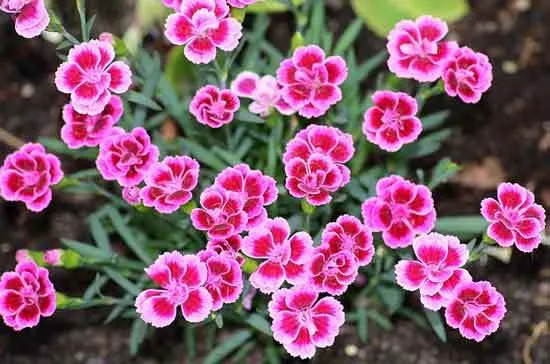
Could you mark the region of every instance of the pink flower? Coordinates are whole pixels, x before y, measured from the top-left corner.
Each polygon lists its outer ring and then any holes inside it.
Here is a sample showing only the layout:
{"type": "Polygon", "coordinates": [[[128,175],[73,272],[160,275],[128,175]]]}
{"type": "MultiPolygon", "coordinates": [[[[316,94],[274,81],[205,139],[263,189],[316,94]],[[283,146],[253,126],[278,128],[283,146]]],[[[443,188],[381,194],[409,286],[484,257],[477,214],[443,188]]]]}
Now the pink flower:
{"type": "Polygon", "coordinates": [[[147,275],[162,289],[148,289],[140,293],[137,298],[135,304],[137,311],[143,321],[159,328],[168,326],[175,320],[177,308],[181,309],[184,319],[190,322],[200,322],[207,318],[212,310],[213,300],[208,290],[204,287],[207,282],[208,268],[196,255],[183,255],[175,250],[174,252],[161,254],[152,265],[145,269],[147,275]]]}
{"type": "Polygon", "coordinates": [[[335,249],[335,247],[321,246],[314,249],[311,260],[308,265],[308,286],[313,288],[319,292],[326,292],[332,295],[341,295],[347,290],[348,286],[354,282],[357,276],[359,267],[354,255],[351,251],[343,249],[335,249]]]}
{"type": "Polygon", "coordinates": [[[456,269],[450,278],[443,282],[441,289],[436,293],[430,295],[428,294],[420,294],[420,300],[424,307],[433,311],[437,311],[444,307],[447,307],[448,305],[454,297],[454,291],[457,286],[462,283],[467,282],[471,282],[472,278],[470,274],[467,270],[460,268],[462,269],[456,269]]]}
{"type": "Polygon", "coordinates": [[[27,208],[34,212],[39,212],[45,209],[50,203],[52,199],[52,191],[50,186],[57,184],[62,180],[63,176],[59,159],[55,155],[47,153],[44,147],[40,144],[28,143],[15,152],[7,156],[2,167],[0,169],[0,196],[8,201],[19,201],[24,202],[27,208]]]}
{"type": "Polygon", "coordinates": [[[29,250],[25,249],[18,249],[15,254],[15,259],[17,263],[21,263],[27,260],[33,260],[29,253],[29,250]]]}
{"type": "Polygon", "coordinates": [[[397,263],[395,270],[397,284],[407,290],[411,291],[420,290],[420,294],[427,297],[428,308],[437,310],[443,306],[445,299],[451,298],[454,287],[458,284],[457,279],[465,279],[470,277],[468,273],[460,273],[454,274],[468,261],[469,253],[466,245],[461,244],[459,240],[453,236],[447,236],[436,233],[431,233],[426,235],[421,235],[414,239],[413,248],[417,260],[402,260],[397,263]],[[434,305],[436,300],[440,301],[437,308],[434,305]]]}
{"type": "Polygon", "coordinates": [[[290,236],[290,226],[286,220],[280,217],[273,219],[268,219],[263,226],[253,229],[243,241],[242,248],[243,253],[252,258],[265,260],[250,277],[250,284],[264,293],[271,293],[275,291],[283,284],[285,280],[294,285],[305,282],[307,272],[306,265],[310,258],[313,242],[309,234],[305,232],[299,232],[290,236]]]}
{"type": "Polygon", "coordinates": [[[123,107],[123,103],[120,97],[113,95],[103,110],[98,115],[92,115],[82,114],[76,111],[72,105],[68,104],[64,106],[62,115],[65,123],[61,130],[61,139],[72,149],[77,149],[83,147],[95,147],[99,145],[103,139],[109,136],[112,131],[113,126],[119,121],[122,116],[124,111],[123,107]]]}
{"type": "Polygon", "coordinates": [[[213,300],[212,310],[216,311],[222,308],[223,304],[229,304],[237,301],[243,290],[243,275],[240,265],[231,255],[223,253],[219,254],[212,250],[204,250],[198,253],[198,255],[202,262],[206,264],[208,272],[205,287],[210,294],[213,300]]]}
{"type": "Polygon", "coordinates": [[[493,239],[500,245],[504,247],[509,247],[515,244],[518,249],[523,252],[531,252],[541,244],[541,234],[545,228],[545,212],[544,208],[535,202],[533,193],[525,188],[517,184],[507,183],[503,183],[499,185],[497,195],[498,201],[492,198],[486,198],[481,203],[481,213],[486,220],[490,223],[487,233],[489,237],[493,239]]]}
{"type": "Polygon", "coordinates": [[[505,315],[506,311],[505,302],[503,296],[488,282],[482,281],[480,282],[464,282],[457,286],[454,292],[454,297],[445,310],[445,317],[448,325],[453,328],[458,329],[463,337],[480,342],[487,336],[493,333],[498,329],[500,322],[505,315]]]}
{"type": "Polygon", "coordinates": [[[200,124],[206,125],[212,128],[219,128],[233,121],[234,113],[240,109],[240,102],[237,96],[230,90],[221,90],[212,85],[208,85],[198,90],[191,102],[190,107],[190,111],[200,124]]]}
{"type": "Polygon", "coordinates": [[[444,61],[451,57],[454,50],[458,48],[457,42],[446,42],[442,41],[449,31],[447,25],[443,20],[429,16],[421,16],[414,22],[410,20],[405,20],[398,22],[388,36],[388,42],[387,46],[390,57],[388,60],[388,67],[397,77],[408,78],[412,78],[421,82],[432,82],[441,77],[441,72],[444,61]]]}
{"type": "Polygon", "coordinates": [[[370,264],[374,255],[373,237],[371,231],[355,217],[350,215],[342,215],[334,222],[328,224],[322,233],[322,246],[330,248],[331,251],[340,251],[344,250],[352,253],[356,262],[360,266],[364,266],[370,264]]]}
{"type": "Polygon", "coordinates": [[[244,8],[255,3],[259,1],[264,1],[262,0],[227,0],[228,4],[233,7],[240,8],[244,8]]]}
{"type": "Polygon", "coordinates": [[[166,214],[173,213],[192,199],[192,190],[197,187],[200,167],[198,162],[191,158],[186,156],[178,156],[176,157],[166,157],[162,162],[158,162],[152,165],[145,176],[145,182],[146,186],[142,188],[140,193],[144,205],[148,207],[154,207],[158,212],[166,214]]]}
{"type": "Polygon", "coordinates": [[[332,297],[325,297],[318,300],[318,293],[310,288],[306,287],[294,287],[289,289],[281,289],[274,293],[268,307],[269,314],[273,321],[272,326],[273,336],[275,340],[283,345],[285,349],[291,356],[305,359],[313,357],[317,347],[322,348],[332,346],[338,333],[345,320],[345,316],[342,304],[332,297]]]}
{"type": "Polygon", "coordinates": [[[372,97],[374,105],[365,112],[363,127],[363,132],[369,141],[377,145],[384,150],[390,152],[394,152],[398,150],[404,145],[415,141],[422,131],[422,123],[416,116],[418,109],[416,99],[402,92],[378,91],[372,97]]]}
{"type": "Polygon", "coordinates": [[[140,195],[141,189],[137,186],[131,186],[127,187],[122,188],[122,197],[126,203],[127,202],[130,205],[135,206],[140,205],[142,201],[142,199],[140,195]]]}
{"type": "Polygon", "coordinates": [[[263,175],[261,171],[255,170],[251,170],[249,166],[245,164],[240,164],[233,167],[224,169],[216,178],[215,183],[217,187],[239,194],[244,202],[243,210],[247,213],[247,224],[246,229],[250,229],[259,225],[267,220],[267,212],[264,206],[272,204],[278,198],[278,192],[276,182],[272,177],[263,175]]]}
{"type": "Polygon", "coordinates": [[[55,75],[55,83],[59,91],[71,95],[71,104],[77,112],[83,114],[96,115],[101,113],[109,102],[113,93],[120,94],[126,92],[132,84],[132,74],[129,66],[120,61],[115,61],[115,52],[111,43],[97,40],[93,40],[88,42],[79,44],[73,47],[69,52],[67,61],[60,65],[55,75]]]}
{"type": "Polygon", "coordinates": [[[107,32],[103,32],[99,35],[98,39],[101,41],[102,41],[113,44],[114,42],[114,37],[112,33],[107,32]]]}
{"type": "Polygon", "coordinates": [[[49,265],[54,266],[62,266],[62,260],[63,250],[59,249],[51,249],[53,250],[49,250],[45,251],[44,256],[44,262],[49,265]]]}
{"type": "Polygon", "coordinates": [[[347,66],[343,58],[336,56],[325,58],[325,53],[321,48],[315,45],[298,48],[294,53],[293,57],[282,62],[277,72],[277,79],[282,88],[282,96],[285,101],[302,116],[308,118],[319,117],[325,114],[329,108],[339,102],[342,98],[342,93],[339,86],[344,82],[348,74],[347,66]]]}
{"type": "Polygon", "coordinates": [[[145,129],[139,127],[134,129],[130,132],[126,132],[119,128],[113,128],[111,135],[103,140],[100,145],[99,155],[96,162],[97,167],[104,179],[111,181],[115,180],[123,187],[135,186],[142,182],[149,168],[158,160],[159,154],[158,148],[152,144],[150,138],[145,129]]]}
{"type": "MultiPolygon", "coordinates": [[[[181,3],[177,13],[171,15],[167,18],[165,28],[165,35],[172,44],[179,45],[186,45],[184,51],[186,58],[196,64],[205,64],[214,60],[216,56],[216,49],[219,48],[227,52],[234,50],[237,46],[239,40],[242,36],[242,25],[235,19],[230,16],[230,9],[225,0],[189,0],[181,3]]],[[[177,4],[177,1],[168,1],[172,6],[177,4]]]]}
{"type": "Polygon", "coordinates": [[[0,313],[6,325],[11,327],[16,331],[37,326],[41,317],[48,317],[52,316],[56,308],[56,294],[55,289],[49,277],[49,273],[47,269],[38,267],[34,261],[30,260],[26,260],[17,264],[15,271],[3,273],[0,279],[0,313]]]}
{"type": "Polygon", "coordinates": [[[14,18],[16,32],[21,36],[25,38],[32,38],[41,34],[47,27],[50,21],[49,15],[45,5],[44,0],[0,0],[0,10],[10,15],[14,18]]]}
{"type": "Polygon", "coordinates": [[[487,56],[481,53],[477,53],[467,47],[462,47],[453,52],[452,57],[446,60],[443,66],[442,76],[447,94],[452,97],[458,96],[464,103],[476,103],[480,101],[482,94],[488,90],[491,86],[493,77],[492,70],[492,66],[487,56]]]}
{"type": "Polygon", "coordinates": [[[245,263],[245,259],[240,253],[242,242],[242,237],[239,235],[234,235],[224,239],[214,239],[208,241],[206,246],[207,250],[212,250],[220,254],[228,254],[231,256],[241,265],[245,263]]]}
{"type": "Polygon", "coordinates": [[[261,77],[252,72],[246,71],[238,75],[231,85],[231,89],[236,95],[240,97],[252,99],[253,101],[249,106],[249,111],[253,113],[258,114],[263,117],[267,117],[272,113],[273,109],[284,115],[292,115],[295,111],[284,100],[281,95],[281,88],[275,78],[269,75],[261,77]]]}
{"type": "Polygon", "coordinates": [[[386,245],[392,249],[407,247],[411,245],[416,234],[422,234],[430,232],[435,225],[436,213],[431,192],[425,185],[417,185],[396,175],[392,175],[379,180],[376,186],[377,196],[367,199],[362,206],[362,212],[365,224],[375,231],[382,232],[383,239],[386,245]]]}
{"type": "Polygon", "coordinates": [[[226,239],[245,230],[248,218],[244,208],[244,203],[240,194],[228,191],[215,186],[212,186],[203,191],[200,197],[201,208],[192,209],[191,216],[192,224],[197,230],[207,231],[209,239],[226,239]]]}
{"type": "Polygon", "coordinates": [[[251,286],[249,286],[248,290],[245,294],[242,300],[242,305],[245,310],[250,311],[252,310],[253,301],[258,291],[257,289],[251,286]]]}
{"type": "Polygon", "coordinates": [[[171,8],[176,11],[179,11],[181,7],[183,0],[162,0],[163,4],[167,7],[171,8]]]}

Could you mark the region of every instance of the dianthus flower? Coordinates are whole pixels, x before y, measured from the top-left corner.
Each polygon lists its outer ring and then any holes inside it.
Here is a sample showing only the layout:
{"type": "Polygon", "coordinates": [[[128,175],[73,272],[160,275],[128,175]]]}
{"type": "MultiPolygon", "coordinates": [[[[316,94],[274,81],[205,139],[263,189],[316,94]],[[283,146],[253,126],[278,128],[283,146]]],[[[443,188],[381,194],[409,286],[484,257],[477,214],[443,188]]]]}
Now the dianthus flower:
{"type": "Polygon", "coordinates": [[[290,107],[297,110],[300,115],[307,118],[319,117],[325,114],[331,106],[339,102],[342,98],[342,93],[339,86],[344,82],[348,74],[347,66],[343,58],[338,56],[325,57],[324,51],[316,45],[311,45],[298,48],[294,53],[293,57],[282,62],[277,72],[277,80],[282,87],[281,93],[283,98],[290,107]]]}
{"type": "Polygon", "coordinates": [[[318,293],[313,289],[306,287],[294,287],[290,289],[281,289],[274,293],[268,307],[269,314],[273,321],[272,326],[273,336],[276,341],[282,344],[285,349],[291,356],[305,359],[313,357],[317,347],[321,348],[333,345],[341,327],[345,321],[345,316],[342,304],[332,297],[325,297],[318,300],[318,293]]]}
{"type": "Polygon", "coordinates": [[[82,114],[76,111],[72,105],[68,104],[64,106],[62,114],[65,124],[61,130],[61,138],[67,145],[70,149],[77,149],[83,147],[96,147],[100,144],[102,140],[109,136],[113,127],[120,119],[124,112],[122,99],[118,96],[112,95],[109,102],[99,114],[93,115],[82,114]]]}
{"type": "Polygon", "coordinates": [[[45,263],[52,266],[62,266],[62,262],[63,250],[59,249],[52,249],[44,252],[44,254],[43,258],[45,263]]]}
{"type": "Polygon", "coordinates": [[[313,288],[319,292],[326,292],[332,295],[341,295],[347,290],[348,286],[354,282],[358,273],[358,264],[352,252],[344,249],[335,249],[335,247],[321,246],[315,248],[312,254],[311,259],[307,267],[308,273],[308,280],[307,285],[313,288]]]}
{"type": "Polygon", "coordinates": [[[398,150],[404,145],[415,141],[422,131],[422,123],[416,116],[418,108],[416,99],[402,92],[378,91],[372,97],[374,105],[365,112],[363,127],[363,132],[369,141],[377,145],[384,150],[390,152],[394,152],[398,150]]]}
{"type": "Polygon", "coordinates": [[[55,75],[55,83],[59,91],[71,95],[71,104],[78,113],[93,115],[100,114],[111,99],[112,93],[121,94],[128,90],[132,82],[132,74],[128,65],[121,61],[115,61],[115,52],[111,43],[97,40],[93,40],[73,46],[69,52],[67,61],[60,65],[55,75]]]}
{"type": "Polygon", "coordinates": [[[15,254],[15,259],[17,263],[21,263],[27,260],[33,260],[29,253],[29,250],[25,249],[18,249],[15,254]]]}
{"type": "Polygon", "coordinates": [[[284,218],[267,219],[264,225],[251,230],[248,235],[243,239],[242,248],[243,253],[252,258],[265,260],[250,277],[250,283],[264,293],[271,293],[275,291],[283,284],[285,280],[294,285],[305,282],[307,272],[306,265],[310,258],[313,242],[309,234],[305,232],[299,232],[290,236],[290,226],[284,218]]]}
{"type": "Polygon", "coordinates": [[[334,252],[343,250],[348,251],[353,254],[355,260],[359,266],[364,266],[370,264],[373,258],[374,254],[373,236],[369,228],[362,224],[356,217],[349,215],[342,215],[334,222],[329,223],[322,232],[322,246],[327,247],[334,252]]]}
{"type": "Polygon", "coordinates": [[[240,8],[244,8],[255,3],[259,1],[264,1],[262,0],[227,0],[228,4],[233,7],[240,8]]]}
{"type": "Polygon", "coordinates": [[[235,112],[239,110],[240,106],[240,102],[237,96],[230,90],[221,90],[212,85],[207,85],[197,91],[190,104],[189,109],[191,113],[197,120],[201,124],[206,125],[212,128],[219,128],[229,123],[233,120],[235,112]]]}
{"type": "Polygon", "coordinates": [[[224,253],[220,254],[212,250],[204,250],[198,253],[198,255],[202,262],[206,264],[208,272],[205,287],[210,294],[213,300],[212,310],[216,311],[222,308],[223,305],[233,303],[237,301],[243,290],[243,274],[239,263],[229,254],[224,253]]]}
{"type": "Polygon", "coordinates": [[[500,245],[504,247],[509,247],[515,244],[518,249],[523,252],[531,252],[541,244],[541,234],[544,230],[545,226],[545,211],[543,207],[536,203],[532,192],[517,184],[507,183],[503,183],[499,185],[497,195],[498,201],[492,198],[486,198],[481,203],[481,213],[486,220],[490,223],[487,233],[489,237],[493,239],[500,245]]]}
{"type": "Polygon", "coordinates": [[[241,265],[245,263],[245,258],[240,254],[242,243],[242,237],[239,235],[234,235],[224,239],[213,239],[208,241],[206,247],[208,250],[212,250],[220,254],[228,254],[234,258],[241,265]]]}
{"type": "Polygon", "coordinates": [[[246,212],[243,210],[244,204],[240,194],[228,191],[215,186],[211,186],[202,192],[200,199],[201,208],[196,208],[192,210],[191,215],[192,224],[197,230],[206,231],[210,239],[226,239],[245,230],[248,218],[246,212]]]}
{"type": "Polygon", "coordinates": [[[46,8],[44,0],[0,0],[0,10],[13,17],[15,24],[15,31],[21,36],[25,38],[32,38],[41,34],[47,27],[50,21],[50,17],[46,8]]]}
{"type": "Polygon", "coordinates": [[[253,72],[245,71],[238,75],[231,85],[231,89],[237,96],[254,100],[249,106],[249,111],[253,113],[258,114],[263,117],[267,117],[272,113],[273,109],[284,115],[292,115],[295,111],[284,100],[281,95],[281,88],[277,81],[274,77],[269,75],[261,77],[253,72]]]}
{"type": "Polygon", "coordinates": [[[186,156],[177,156],[175,157],[166,157],[162,162],[158,162],[152,165],[145,175],[145,187],[142,188],[140,195],[145,206],[150,207],[154,207],[158,212],[166,214],[173,213],[192,199],[192,190],[197,187],[200,167],[198,161],[186,156]]]}
{"type": "Polygon", "coordinates": [[[62,180],[63,176],[59,159],[55,155],[47,153],[44,147],[40,144],[28,143],[15,152],[7,156],[2,167],[0,169],[0,196],[8,201],[20,201],[25,203],[28,210],[35,212],[39,212],[45,209],[50,203],[52,199],[52,193],[51,186],[57,184],[62,180]]]}
{"type": "Polygon", "coordinates": [[[377,183],[376,188],[377,196],[367,199],[362,206],[362,214],[366,225],[374,231],[381,232],[384,241],[387,246],[394,249],[407,247],[411,245],[416,234],[422,234],[430,232],[435,225],[436,213],[431,192],[425,185],[417,185],[396,175],[381,178],[377,183]]]}
{"type": "MultiPolygon", "coordinates": [[[[203,64],[211,62],[215,59],[218,48],[228,52],[233,50],[237,47],[239,39],[242,37],[242,25],[235,19],[230,16],[230,9],[225,0],[189,0],[182,3],[176,13],[169,16],[166,21],[165,30],[165,34],[169,41],[176,45],[185,45],[184,53],[187,59],[196,64],[203,64]]],[[[174,4],[178,2],[171,1],[174,4]]]]}
{"type": "Polygon", "coordinates": [[[457,329],[463,337],[480,342],[487,336],[495,332],[498,328],[501,321],[505,315],[506,310],[504,297],[488,282],[482,281],[480,282],[464,282],[457,286],[454,292],[454,297],[448,305],[445,311],[445,316],[447,324],[451,327],[457,329]]]}
{"type": "Polygon", "coordinates": [[[206,264],[194,255],[183,255],[177,251],[160,255],[152,265],[145,269],[147,275],[162,289],[148,289],[140,293],[137,298],[135,304],[138,313],[143,321],[159,328],[168,326],[176,319],[177,307],[181,308],[184,319],[190,322],[200,322],[207,318],[212,309],[213,303],[212,297],[205,287],[208,272],[206,264]]]}
{"type": "Polygon", "coordinates": [[[135,206],[140,205],[142,201],[142,199],[140,195],[141,189],[137,186],[130,186],[126,187],[122,187],[122,197],[126,203],[127,202],[130,205],[135,206]]]}
{"type": "Polygon", "coordinates": [[[38,267],[34,261],[30,260],[26,260],[17,264],[15,271],[3,273],[0,279],[0,315],[3,319],[5,324],[17,331],[37,326],[41,317],[48,317],[52,316],[56,308],[56,294],[55,289],[49,277],[49,273],[47,269],[38,267]]]}
{"type": "Polygon", "coordinates": [[[215,185],[220,188],[239,194],[244,202],[243,210],[247,213],[247,224],[246,229],[250,229],[259,225],[267,219],[267,212],[264,206],[270,205],[277,199],[278,193],[276,182],[272,177],[264,175],[261,171],[255,170],[251,170],[249,166],[245,164],[240,164],[233,167],[227,168],[220,173],[216,178],[215,185]]]}
{"type": "Polygon", "coordinates": [[[461,269],[456,269],[449,279],[442,283],[441,289],[437,292],[433,294],[420,294],[420,300],[423,306],[428,309],[433,311],[437,311],[444,307],[447,307],[448,305],[454,297],[454,291],[457,286],[465,282],[471,282],[472,278],[470,274],[467,270],[460,268],[461,269]]]}
{"type": "Polygon", "coordinates": [[[446,92],[449,96],[454,97],[458,96],[464,103],[476,103],[480,101],[482,94],[488,90],[491,86],[493,77],[492,66],[487,56],[484,54],[476,52],[467,47],[463,47],[454,51],[453,56],[446,60],[443,66],[442,75],[446,92]]]}

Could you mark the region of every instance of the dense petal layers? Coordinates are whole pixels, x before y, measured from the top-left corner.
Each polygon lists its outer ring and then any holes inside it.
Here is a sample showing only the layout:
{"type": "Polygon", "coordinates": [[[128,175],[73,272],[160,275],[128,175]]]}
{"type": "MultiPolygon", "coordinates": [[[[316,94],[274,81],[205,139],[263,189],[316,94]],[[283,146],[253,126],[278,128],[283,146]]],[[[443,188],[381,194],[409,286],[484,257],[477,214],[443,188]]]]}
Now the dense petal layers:
{"type": "Polygon", "coordinates": [[[235,112],[239,110],[240,106],[240,102],[237,96],[230,90],[221,90],[212,85],[208,85],[198,90],[191,102],[189,110],[199,123],[206,125],[212,128],[219,128],[229,123],[233,120],[235,112]]]}

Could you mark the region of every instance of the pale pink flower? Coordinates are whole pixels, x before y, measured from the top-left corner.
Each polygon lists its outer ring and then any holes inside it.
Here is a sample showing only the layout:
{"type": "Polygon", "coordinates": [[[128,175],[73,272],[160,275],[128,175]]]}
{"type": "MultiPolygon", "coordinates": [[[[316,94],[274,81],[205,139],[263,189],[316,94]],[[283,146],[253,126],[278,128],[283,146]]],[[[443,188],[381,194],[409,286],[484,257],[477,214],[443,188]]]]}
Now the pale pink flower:
{"type": "Polygon", "coordinates": [[[101,41],[102,41],[113,44],[114,42],[114,35],[111,33],[107,32],[103,32],[99,35],[98,39],[101,41]]]}
{"type": "Polygon", "coordinates": [[[47,153],[44,147],[40,144],[28,143],[15,152],[7,156],[2,167],[0,169],[0,196],[8,201],[20,201],[25,203],[28,210],[35,212],[41,212],[49,205],[52,199],[52,191],[51,186],[59,183],[62,179],[64,175],[58,157],[52,154],[47,153]]]}
{"type": "Polygon", "coordinates": [[[140,205],[142,201],[142,199],[140,195],[141,189],[137,186],[130,186],[126,187],[122,187],[122,197],[126,203],[127,202],[130,205],[135,206],[140,205]]]}
{"type": "Polygon", "coordinates": [[[315,248],[312,254],[311,259],[307,267],[308,273],[308,280],[307,285],[313,288],[319,292],[326,292],[332,295],[340,295],[346,292],[348,288],[355,280],[357,276],[359,267],[354,255],[351,251],[343,249],[335,249],[335,247],[321,246],[315,248]]]}
{"type": "Polygon", "coordinates": [[[445,316],[447,324],[453,328],[458,329],[461,335],[468,339],[480,342],[487,336],[495,332],[498,328],[506,312],[505,302],[504,297],[488,282],[482,281],[480,282],[464,282],[457,286],[454,292],[454,297],[448,305],[445,311],[445,316]]]}
{"type": "Polygon", "coordinates": [[[221,90],[212,85],[207,85],[197,91],[190,104],[189,109],[190,113],[195,117],[200,124],[206,125],[212,128],[219,128],[229,123],[233,120],[235,112],[239,110],[240,106],[240,102],[237,96],[230,90],[225,89],[221,90]]]}
{"type": "Polygon", "coordinates": [[[162,0],[163,4],[167,7],[171,8],[176,11],[179,11],[181,7],[183,0],[162,0]]]}
{"type": "Polygon", "coordinates": [[[184,319],[190,322],[199,322],[205,320],[212,310],[213,300],[208,290],[204,287],[207,282],[208,268],[196,255],[183,255],[175,250],[174,252],[161,254],[152,265],[145,269],[147,275],[162,289],[148,289],[140,293],[135,302],[136,310],[142,320],[158,328],[170,325],[176,318],[177,308],[181,309],[184,319]]]}
{"type": "Polygon", "coordinates": [[[52,266],[62,266],[62,260],[63,250],[61,249],[53,249],[45,251],[43,258],[45,263],[52,266]]]}
{"type": "Polygon", "coordinates": [[[41,317],[48,317],[52,316],[56,308],[56,291],[49,277],[49,273],[47,269],[38,267],[34,261],[30,260],[26,260],[17,264],[15,271],[3,273],[0,279],[0,313],[6,325],[11,327],[16,331],[37,326],[41,317]]]}
{"type": "Polygon", "coordinates": [[[372,232],[355,217],[350,215],[342,215],[334,222],[329,223],[322,232],[322,246],[327,247],[333,252],[345,250],[353,254],[355,260],[359,266],[364,266],[370,264],[374,256],[374,249],[372,232]]]}
{"type": "Polygon", "coordinates": [[[50,21],[50,19],[44,0],[0,0],[0,10],[8,14],[14,19],[16,32],[21,36],[25,38],[33,38],[41,34],[47,27],[50,21]]]}
{"type": "Polygon", "coordinates": [[[25,249],[18,249],[15,254],[15,259],[17,263],[21,263],[27,260],[33,260],[29,253],[29,250],[25,249]]]}
{"type": "Polygon", "coordinates": [[[344,306],[333,297],[325,297],[318,300],[318,292],[308,287],[294,287],[289,289],[281,289],[274,293],[268,307],[269,314],[273,321],[272,326],[273,336],[276,341],[282,344],[285,349],[291,356],[306,359],[313,357],[317,348],[329,347],[333,345],[336,337],[345,321],[344,306]]]}
{"type": "Polygon", "coordinates": [[[498,201],[492,198],[486,198],[481,203],[481,213],[486,220],[490,223],[487,233],[489,237],[493,239],[500,245],[504,247],[509,247],[515,244],[518,249],[523,252],[531,252],[538,247],[542,240],[541,235],[545,228],[545,211],[543,207],[535,202],[533,193],[525,188],[517,184],[507,183],[503,183],[499,185],[497,195],[498,201]]]}
{"type": "MultiPolygon", "coordinates": [[[[211,62],[216,58],[217,48],[227,52],[234,50],[237,46],[239,40],[242,36],[242,25],[235,19],[230,16],[230,9],[225,0],[189,0],[182,3],[176,13],[169,16],[166,21],[165,30],[165,35],[172,44],[185,46],[184,52],[187,59],[196,64],[203,64],[211,62]]],[[[177,1],[172,1],[169,6],[177,5],[177,1]]]]}
{"type": "Polygon", "coordinates": [[[252,258],[264,260],[259,267],[250,277],[250,283],[264,293],[272,293],[282,286],[285,280],[292,284],[299,284],[305,281],[307,272],[306,267],[311,255],[313,242],[309,234],[305,232],[300,232],[290,235],[290,226],[285,219],[279,217],[274,219],[268,219],[265,224],[250,231],[243,241],[242,248],[243,253],[252,258]]]}
{"type": "Polygon", "coordinates": [[[233,7],[240,8],[244,8],[257,2],[264,1],[262,0],[227,0],[228,4],[233,7]]]}
{"type": "Polygon", "coordinates": [[[342,93],[339,86],[344,82],[348,75],[348,71],[344,58],[337,56],[326,57],[324,51],[316,45],[311,45],[304,47],[300,47],[294,52],[293,57],[282,62],[277,72],[277,80],[282,87],[282,97],[290,107],[297,110],[300,115],[307,118],[319,117],[325,114],[329,108],[339,102],[342,98],[342,93]]]}

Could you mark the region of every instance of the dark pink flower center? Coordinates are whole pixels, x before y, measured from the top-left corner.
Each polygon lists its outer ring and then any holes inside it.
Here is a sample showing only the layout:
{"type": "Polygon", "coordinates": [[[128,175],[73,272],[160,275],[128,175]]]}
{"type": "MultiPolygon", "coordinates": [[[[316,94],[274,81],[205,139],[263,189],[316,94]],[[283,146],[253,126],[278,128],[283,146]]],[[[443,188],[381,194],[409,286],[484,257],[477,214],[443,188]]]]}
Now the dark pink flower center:
{"type": "Polygon", "coordinates": [[[37,184],[40,178],[40,172],[36,171],[31,171],[33,172],[28,172],[24,173],[23,177],[25,185],[28,186],[33,186],[37,184]]]}
{"type": "Polygon", "coordinates": [[[222,100],[219,100],[211,105],[210,110],[210,112],[220,118],[222,117],[226,110],[226,102],[222,100]]]}
{"type": "Polygon", "coordinates": [[[20,293],[23,297],[23,299],[26,305],[32,305],[36,303],[38,299],[38,298],[37,294],[34,288],[30,286],[24,286],[20,291],[20,293]]]}
{"type": "Polygon", "coordinates": [[[495,217],[499,220],[506,226],[510,228],[517,224],[521,218],[522,217],[520,212],[516,210],[504,209],[506,210],[498,211],[495,213],[495,217]]]}
{"type": "Polygon", "coordinates": [[[270,260],[274,262],[284,264],[288,263],[290,256],[288,247],[284,244],[282,245],[275,245],[270,254],[270,260]]]}
{"type": "Polygon", "coordinates": [[[313,321],[310,308],[308,307],[306,308],[302,308],[300,312],[298,313],[298,317],[299,321],[304,328],[305,326],[310,335],[314,335],[316,333],[317,329],[313,321]]]}
{"type": "Polygon", "coordinates": [[[455,76],[458,81],[458,82],[462,82],[467,79],[471,78],[475,75],[474,74],[471,70],[467,69],[457,69],[455,75],[455,76]]]}
{"type": "Polygon", "coordinates": [[[385,110],[383,115],[382,118],[383,123],[389,126],[399,127],[399,126],[401,122],[401,115],[393,110],[385,110]]]}
{"type": "Polygon", "coordinates": [[[464,309],[466,313],[470,316],[476,316],[481,313],[485,310],[485,307],[481,306],[474,302],[466,302],[464,305],[464,309]]]}
{"type": "Polygon", "coordinates": [[[401,221],[408,218],[409,216],[409,210],[406,205],[398,204],[393,204],[391,207],[391,212],[393,219],[393,221],[401,221]]]}
{"type": "Polygon", "coordinates": [[[125,152],[122,156],[119,162],[119,165],[123,167],[129,167],[138,164],[140,160],[139,156],[138,158],[134,153],[129,152],[125,152]]]}

